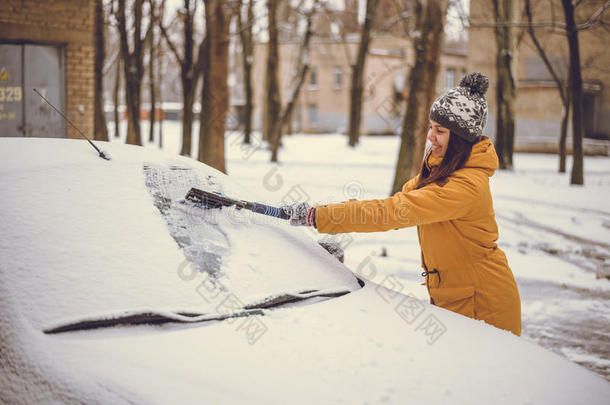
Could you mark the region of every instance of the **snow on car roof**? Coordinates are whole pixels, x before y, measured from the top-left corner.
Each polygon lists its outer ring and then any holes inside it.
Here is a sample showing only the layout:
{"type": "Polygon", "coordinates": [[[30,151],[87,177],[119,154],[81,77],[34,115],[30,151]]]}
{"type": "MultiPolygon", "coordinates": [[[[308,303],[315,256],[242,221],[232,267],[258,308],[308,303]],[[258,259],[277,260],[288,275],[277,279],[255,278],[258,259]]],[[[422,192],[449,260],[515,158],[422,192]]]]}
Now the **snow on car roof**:
{"type": "MultiPolygon", "coordinates": [[[[244,304],[257,301],[269,295],[340,287],[359,289],[357,281],[351,273],[312,241],[304,232],[278,220],[262,220],[251,213],[237,213],[224,209],[225,214],[214,213],[214,218],[186,217],[178,224],[188,231],[189,243],[184,244],[170,228],[180,211],[163,212],[156,203],[149,176],[152,169],[158,175],[178,168],[205,186],[211,178],[226,192],[241,198],[256,198],[255,194],[223,174],[194,160],[128,145],[98,143],[113,156],[111,161],[101,160],[83,140],[5,138],[0,140],[0,159],[2,230],[0,234],[0,274],[12,301],[36,328],[42,328],[50,322],[103,312],[145,309],[211,311],[215,306],[204,293],[213,285],[216,289],[232,294],[244,304]],[[219,262],[215,273],[206,266],[210,250],[219,262]]],[[[172,188],[171,198],[183,196],[191,185],[181,177],[161,185],[172,188]]]]}

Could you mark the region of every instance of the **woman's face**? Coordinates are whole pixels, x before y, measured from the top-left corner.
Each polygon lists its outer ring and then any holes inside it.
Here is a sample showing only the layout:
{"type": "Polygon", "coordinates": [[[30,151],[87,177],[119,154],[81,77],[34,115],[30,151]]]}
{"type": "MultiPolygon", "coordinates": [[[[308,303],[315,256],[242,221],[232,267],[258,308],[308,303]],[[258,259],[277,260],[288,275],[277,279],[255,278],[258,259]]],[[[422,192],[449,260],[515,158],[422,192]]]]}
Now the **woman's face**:
{"type": "Polygon", "coordinates": [[[446,151],[449,140],[450,134],[450,130],[442,126],[435,121],[429,120],[430,125],[428,131],[427,135],[427,139],[432,143],[432,155],[436,157],[443,157],[446,151]]]}

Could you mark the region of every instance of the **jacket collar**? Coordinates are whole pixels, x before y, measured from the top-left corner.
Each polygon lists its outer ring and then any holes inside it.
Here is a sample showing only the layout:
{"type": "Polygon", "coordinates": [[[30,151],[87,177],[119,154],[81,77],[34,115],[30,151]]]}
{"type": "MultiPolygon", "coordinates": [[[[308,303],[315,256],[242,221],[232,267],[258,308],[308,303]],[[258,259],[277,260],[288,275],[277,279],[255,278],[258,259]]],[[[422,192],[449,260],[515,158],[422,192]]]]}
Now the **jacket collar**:
{"type": "MultiPolygon", "coordinates": [[[[469,158],[463,168],[474,168],[482,170],[489,176],[492,176],[499,166],[499,161],[493,144],[487,136],[483,136],[481,140],[475,144],[474,144],[469,158]]],[[[431,150],[427,150],[425,161],[429,170],[439,166],[442,161],[443,157],[436,157],[431,154],[431,150]]]]}

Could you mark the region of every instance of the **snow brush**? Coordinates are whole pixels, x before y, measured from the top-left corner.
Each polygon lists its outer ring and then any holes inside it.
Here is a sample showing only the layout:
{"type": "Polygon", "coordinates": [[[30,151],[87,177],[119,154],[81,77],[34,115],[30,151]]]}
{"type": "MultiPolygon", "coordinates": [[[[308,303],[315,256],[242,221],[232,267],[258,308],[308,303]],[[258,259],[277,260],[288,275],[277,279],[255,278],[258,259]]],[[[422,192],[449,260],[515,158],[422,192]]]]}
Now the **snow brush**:
{"type": "Polygon", "coordinates": [[[224,206],[234,206],[238,209],[245,209],[253,212],[286,220],[290,219],[290,214],[283,209],[259,203],[233,199],[213,192],[209,192],[195,188],[191,188],[185,197],[185,200],[204,207],[211,208],[220,208],[224,206]]]}
{"type": "MultiPolygon", "coordinates": [[[[198,206],[214,209],[226,206],[234,206],[238,209],[245,209],[257,213],[282,219],[289,220],[291,215],[283,209],[259,203],[233,199],[217,193],[209,192],[195,188],[191,188],[185,197],[184,202],[188,201],[198,206]]],[[[334,257],[342,263],[344,262],[344,251],[340,244],[335,242],[322,240],[317,243],[334,257]]],[[[361,286],[365,284],[358,279],[361,286]]]]}

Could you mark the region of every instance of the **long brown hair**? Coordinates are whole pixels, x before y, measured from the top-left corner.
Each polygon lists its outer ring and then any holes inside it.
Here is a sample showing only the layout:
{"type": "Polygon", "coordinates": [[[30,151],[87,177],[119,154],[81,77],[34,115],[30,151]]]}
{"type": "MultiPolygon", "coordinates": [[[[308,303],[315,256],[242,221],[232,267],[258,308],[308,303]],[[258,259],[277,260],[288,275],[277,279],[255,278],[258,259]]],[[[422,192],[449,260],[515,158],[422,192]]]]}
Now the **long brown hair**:
{"type": "MultiPolygon", "coordinates": [[[[423,160],[418,183],[416,189],[421,188],[431,183],[435,183],[441,186],[447,183],[449,176],[455,171],[463,167],[470,155],[474,144],[467,141],[461,137],[451,133],[450,134],[448,145],[442,160],[438,168],[432,174],[426,163],[428,155],[423,160]]],[[[474,143],[480,142],[480,135],[474,143]]]]}

